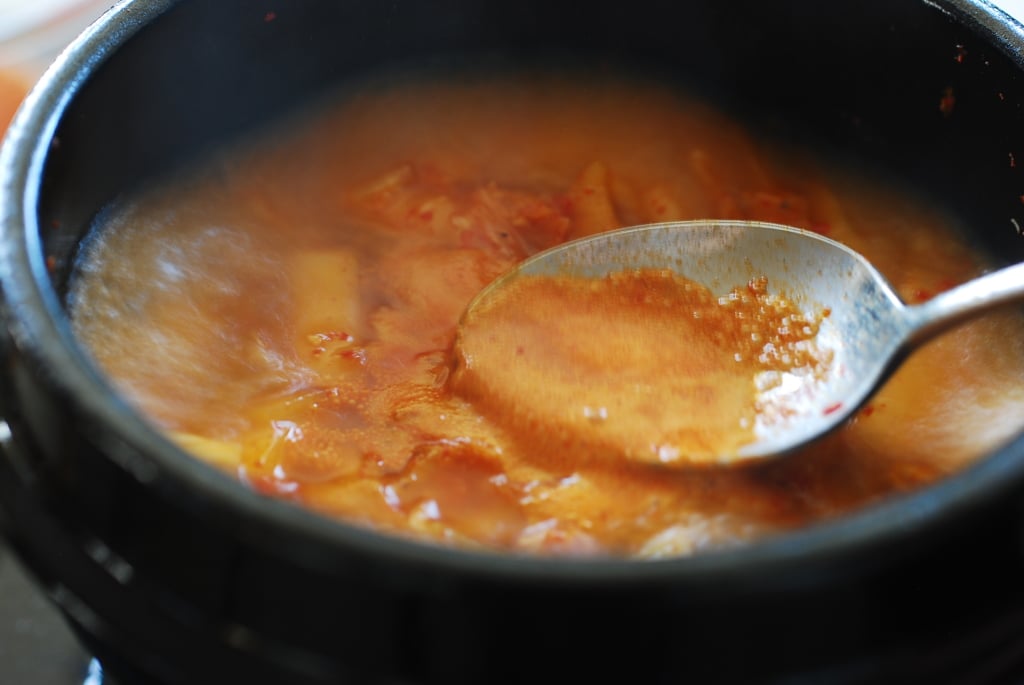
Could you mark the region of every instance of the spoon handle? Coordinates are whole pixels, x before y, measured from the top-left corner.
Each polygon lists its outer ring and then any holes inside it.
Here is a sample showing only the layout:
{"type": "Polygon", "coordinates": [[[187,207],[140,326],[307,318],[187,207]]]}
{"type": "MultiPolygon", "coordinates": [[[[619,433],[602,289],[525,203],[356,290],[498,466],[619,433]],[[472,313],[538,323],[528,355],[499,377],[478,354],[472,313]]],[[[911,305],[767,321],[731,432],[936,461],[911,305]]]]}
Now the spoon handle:
{"type": "Polygon", "coordinates": [[[911,319],[912,330],[908,338],[910,344],[915,346],[985,311],[1017,301],[1024,301],[1024,262],[982,276],[938,295],[923,304],[907,307],[907,312],[911,319]]]}

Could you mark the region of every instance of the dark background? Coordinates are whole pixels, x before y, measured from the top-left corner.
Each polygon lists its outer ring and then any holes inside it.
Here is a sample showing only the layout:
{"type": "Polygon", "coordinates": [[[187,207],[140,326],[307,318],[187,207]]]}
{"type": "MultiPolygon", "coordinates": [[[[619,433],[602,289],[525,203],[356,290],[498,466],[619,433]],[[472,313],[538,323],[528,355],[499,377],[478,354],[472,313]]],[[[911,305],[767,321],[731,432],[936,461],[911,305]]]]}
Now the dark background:
{"type": "Polygon", "coordinates": [[[16,685],[99,685],[103,679],[93,676],[90,680],[89,659],[57,612],[29,577],[11,551],[0,542],[0,682],[16,685]]]}

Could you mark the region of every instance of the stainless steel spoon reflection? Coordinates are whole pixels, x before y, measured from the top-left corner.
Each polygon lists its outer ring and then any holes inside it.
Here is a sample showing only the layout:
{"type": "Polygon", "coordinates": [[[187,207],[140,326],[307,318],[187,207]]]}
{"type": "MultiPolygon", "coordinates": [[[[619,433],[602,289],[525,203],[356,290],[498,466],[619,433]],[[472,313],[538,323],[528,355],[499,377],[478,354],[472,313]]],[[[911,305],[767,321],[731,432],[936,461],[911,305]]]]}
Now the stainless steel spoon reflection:
{"type": "MultiPolygon", "coordinates": [[[[598,278],[617,271],[667,268],[720,294],[756,276],[768,277],[769,286],[807,310],[827,311],[814,342],[832,352],[832,361],[825,376],[816,378],[813,392],[791,381],[783,391],[800,400],[793,404],[784,421],[776,420],[757,426],[756,437],[733,454],[721,455],[720,463],[736,463],[778,457],[819,438],[841,425],[880,388],[889,376],[915,348],[955,325],[999,306],[1024,299],[1024,262],[992,272],[937,296],[921,305],[908,305],[899,298],[884,277],[861,255],[837,242],[814,233],[782,225],[740,221],[691,221],[640,226],[618,230],[567,243],[532,257],[482,291],[465,312],[464,321],[515,279],[527,276],[562,276],[598,278]]],[[[671,464],[686,465],[686,459],[674,459],[671,464]]]]}

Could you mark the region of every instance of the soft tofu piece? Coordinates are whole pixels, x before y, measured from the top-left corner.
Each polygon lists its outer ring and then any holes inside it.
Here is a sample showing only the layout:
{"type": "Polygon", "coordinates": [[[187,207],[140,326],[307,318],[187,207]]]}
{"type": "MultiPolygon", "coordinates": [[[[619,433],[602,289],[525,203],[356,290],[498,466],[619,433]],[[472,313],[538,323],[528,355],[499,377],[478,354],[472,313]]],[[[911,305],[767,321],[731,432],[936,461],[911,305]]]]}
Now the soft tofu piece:
{"type": "Polygon", "coordinates": [[[293,297],[291,314],[293,322],[295,348],[301,362],[329,380],[350,373],[361,365],[362,359],[359,349],[363,328],[363,314],[359,294],[359,263],[354,253],[345,249],[328,250],[301,250],[287,256],[287,266],[293,297]]]}

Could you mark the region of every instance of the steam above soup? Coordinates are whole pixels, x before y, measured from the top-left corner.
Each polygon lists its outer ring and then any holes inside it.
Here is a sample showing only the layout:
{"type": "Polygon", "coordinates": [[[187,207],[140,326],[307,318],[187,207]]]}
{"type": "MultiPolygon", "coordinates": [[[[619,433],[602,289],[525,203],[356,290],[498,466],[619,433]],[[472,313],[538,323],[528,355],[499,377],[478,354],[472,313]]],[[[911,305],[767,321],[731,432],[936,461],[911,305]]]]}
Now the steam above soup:
{"type": "MultiPolygon", "coordinates": [[[[622,356],[593,354],[593,379],[558,379],[559,355],[589,353],[566,344],[579,304],[567,283],[544,283],[512,302],[519,315],[558,322],[564,332],[554,339],[529,338],[537,366],[492,377],[486,388],[452,354],[459,316],[480,289],[526,256],[569,239],[627,225],[699,218],[772,220],[827,234],[865,254],[912,303],[978,274],[986,265],[959,240],[948,217],[912,197],[761,142],[719,112],[654,85],[553,75],[407,83],[365,88],[261,141],[211,160],[190,174],[113,208],[88,242],[76,270],[70,299],[75,332],[122,393],[183,447],[264,493],[364,526],[443,544],[551,555],[677,556],[746,542],[824,520],[942,478],[1011,437],[1024,423],[1024,323],[1015,312],[989,316],[944,337],[915,355],[849,426],[814,447],[778,462],[739,469],[711,468],[679,472],[613,458],[664,425],[664,416],[637,409],[653,402],[630,379],[622,356]],[[596,441],[591,427],[607,421],[610,407],[634,420],[616,424],[624,440],[596,441]],[[578,387],[597,388],[597,401],[580,402],[578,387]]],[[[629,350],[624,328],[590,344],[616,344],[645,363],[648,376],[685,379],[675,360],[629,350]]],[[[689,360],[703,368],[726,371],[735,352],[703,341],[691,347],[689,360]]],[[[640,274],[618,291],[644,295],[684,285],[677,279],[640,274]]],[[[685,394],[694,390],[682,381],[674,390],[701,419],[742,424],[685,394]]],[[[506,333],[500,347],[475,338],[474,355],[495,354],[522,346],[506,333]]],[[[665,323],[652,318],[622,318],[642,337],[665,323]]],[[[778,348],[747,338],[750,360],[778,348]]],[[[721,308],[723,330],[733,330],[736,309],[721,308]]],[[[638,311],[620,301],[623,317],[638,311]]]]}

